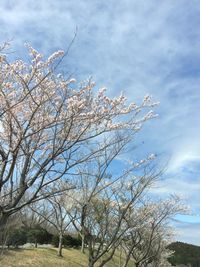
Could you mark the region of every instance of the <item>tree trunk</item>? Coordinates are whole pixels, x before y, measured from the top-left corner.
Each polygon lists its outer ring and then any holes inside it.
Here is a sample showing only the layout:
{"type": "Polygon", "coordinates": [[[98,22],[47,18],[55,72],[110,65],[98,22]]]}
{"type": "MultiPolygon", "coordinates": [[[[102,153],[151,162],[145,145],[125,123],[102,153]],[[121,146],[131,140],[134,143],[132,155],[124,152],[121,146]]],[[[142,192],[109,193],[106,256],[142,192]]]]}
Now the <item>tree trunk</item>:
{"type": "Polygon", "coordinates": [[[88,267],[94,267],[94,260],[93,262],[90,258],[88,262],[88,267]]]}
{"type": "Polygon", "coordinates": [[[90,238],[88,241],[88,267],[94,267],[95,262],[93,256],[93,254],[92,241],[90,238]]]}
{"type": "Polygon", "coordinates": [[[81,251],[84,255],[85,251],[85,236],[83,233],[81,236],[81,242],[82,240],[81,247],[81,251]]]}
{"type": "Polygon", "coordinates": [[[35,239],[35,248],[37,248],[37,239],[35,239]]]}
{"type": "MultiPolygon", "coordinates": [[[[131,257],[131,253],[132,251],[131,249],[127,255],[126,254],[125,263],[124,261],[123,267],[127,267],[131,257]]],[[[135,266],[136,267],[136,263],[135,266]]]]}
{"type": "Polygon", "coordinates": [[[9,215],[10,214],[0,213],[0,233],[4,232],[5,229],[8,221],[9,215]]]}
{"type": "Polygon", "coordinates": [[[99,267],[107,266],[105,265],[113,258],[116,248],[114,247],[112,251],[111,253],[110,251],[110,255],[106,258],[105,257],[99,265],[99,267]]]}
{"type": "MultiPolygon", "coordinates": [[[[130,256],[129,259],[127,257],[123,265],[123,267],[127,267],[130,259],[130,256]]],[[[134,266],[136,267],[136,265],[134,266]]]]}
{"type": "Polygon", "coordinates": [[[3,250],[4,250],[7,238],[7,234],[8,234],[6,230],[7,230],[7,223],[9,218],[9,214],[1,213],[0,214],[0,241],[1,249],[0,247],[1,254],[3,254],[3,250]]]}
{"type": "Polygon", "coordinates": [[[57,255],[60,257],[62,257],[62,251],[63,239],[63,235],[61,232],[59,235],[59,240],[58,253],[57,255]]]}

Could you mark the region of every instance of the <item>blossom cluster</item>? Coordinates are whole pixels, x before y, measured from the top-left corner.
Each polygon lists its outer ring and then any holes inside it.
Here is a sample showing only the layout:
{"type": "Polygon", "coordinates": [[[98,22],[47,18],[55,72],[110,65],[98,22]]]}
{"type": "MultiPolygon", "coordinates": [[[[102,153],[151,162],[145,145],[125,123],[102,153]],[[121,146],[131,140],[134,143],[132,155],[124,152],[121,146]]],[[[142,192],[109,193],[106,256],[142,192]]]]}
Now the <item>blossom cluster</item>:
{"type": "Polygon", "coordinates": [[[105,132],[128,129],[135,132],[139,130],[144,122],[156,116],[153,111],[142,113],[144,109],[155,105],[150,96],[146,96],[140,106],[133,103],[127,104],[127,98],[122,94],[119,97],[111,98],[106,95],[106,88],[101,88],[95,95],[94,83],[90,80],[78,84],[75,79],[71,77],[65,79],[64,75],[57,73],[56,69],[57,63],[64,55],[64,51],[60,50],[52,54],[45,60],[43,55],[29,45],[25,45],[28,49],[30,58],[29,63],[22,60],[16,60],[11,63],[5,54],[0,54],[0,80],[1,84],[0,91],[0,116],[2,130],[0,136],[2,142],[7,143],[14,150],[23,136],[32,139],[31,145],[35,148],[36,143],[41,150],[48,150],[52,145],[53,133],[49,129],[56,129],[57,143],[62,140],[73,141],[93,135],[98,135],[105,132]],[[12,132],[10,127],[12,123],[12,132]]]}

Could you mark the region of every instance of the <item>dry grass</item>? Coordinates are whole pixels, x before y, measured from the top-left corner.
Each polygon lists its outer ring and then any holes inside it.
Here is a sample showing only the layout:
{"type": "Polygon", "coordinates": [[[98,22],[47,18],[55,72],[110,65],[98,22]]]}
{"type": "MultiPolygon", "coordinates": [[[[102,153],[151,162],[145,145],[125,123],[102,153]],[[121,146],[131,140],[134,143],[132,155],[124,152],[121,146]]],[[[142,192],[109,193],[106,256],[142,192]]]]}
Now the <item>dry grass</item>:
{"type": "Polygon", "coordinates": [[[86,265],[87,260],[86,256],[81,254],[78,250],[71,249],[63,249],[63,258],[57,257],[55,249],[43,249],[40,248],[36,249],[30,249],[16,250],[12,250],[6,253],[0,260],[0,267],[55,267],[85,267],[86,265]]]}
{"type": "MultiPolygon", "coordinates": [[[[53,249],[40,248],[36,249],[27,249],[11,250],[7,252],[4,256],[0,258],[0,267],[87,267],[87,255],[83,255],[79,250],[73,249],[63,249],[63,258],[57,257],[56,253],[56,249],[52,248],[53,249]]],[[[115,256],[113,260],[106,264],[106,267],[119,267],[119,257],[115,256]]]]}

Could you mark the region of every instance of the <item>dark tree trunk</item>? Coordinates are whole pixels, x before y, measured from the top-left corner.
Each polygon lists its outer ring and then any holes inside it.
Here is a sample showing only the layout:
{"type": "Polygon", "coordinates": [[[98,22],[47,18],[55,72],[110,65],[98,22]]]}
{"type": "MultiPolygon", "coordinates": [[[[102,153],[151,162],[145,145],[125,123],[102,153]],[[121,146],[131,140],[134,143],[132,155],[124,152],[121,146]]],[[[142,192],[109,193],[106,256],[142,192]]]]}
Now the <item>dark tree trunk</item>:
{"type": "Polygon", "coordinates": [[[35,239],[35,248],[37,248],[37,239],[35,239]]]}
{"type": "Polygon", "coordinates": [[[100,262],[99,267],[107,266],[105,265],[113,258],[116,248],[113,248],[112,252],[110,252],[110,254],[107,258],[103,259],[101,263],[100,262]]]}
{"type": "Polygon", "coordinates": [[[94,267],[94,260],[93,262],[90,258],[88,262],[88,267],[94,267]]]}
{"type": "Polygon", "coordinates": [[[9,215],[9,214],[4,213],[0,213],[0,233],[4,232],[5,229],[8,221],[9,215]]]}
{"type": "Polygon", "coordinates": [[[7,238],[7,223],[10,215],[9,214],[1,213],[0,214],[0,253],[3,254],[3,250],[4,250],[7,238]]]}

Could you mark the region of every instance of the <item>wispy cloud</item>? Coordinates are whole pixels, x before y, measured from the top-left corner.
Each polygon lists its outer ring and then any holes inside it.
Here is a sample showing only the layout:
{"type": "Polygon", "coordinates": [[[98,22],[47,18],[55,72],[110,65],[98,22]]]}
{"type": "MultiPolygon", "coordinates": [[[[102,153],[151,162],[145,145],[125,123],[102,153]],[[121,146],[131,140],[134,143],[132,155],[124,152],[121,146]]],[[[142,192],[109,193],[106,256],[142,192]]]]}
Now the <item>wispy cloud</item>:
{"type": "Polygon", "coordinates": [[[177,229],[178,229],[176,236],[177,240],[188,243],[192,244],[199,245],[200,227],[200,222],[186,222],[180,221],[175,224],[177,229]]]}

